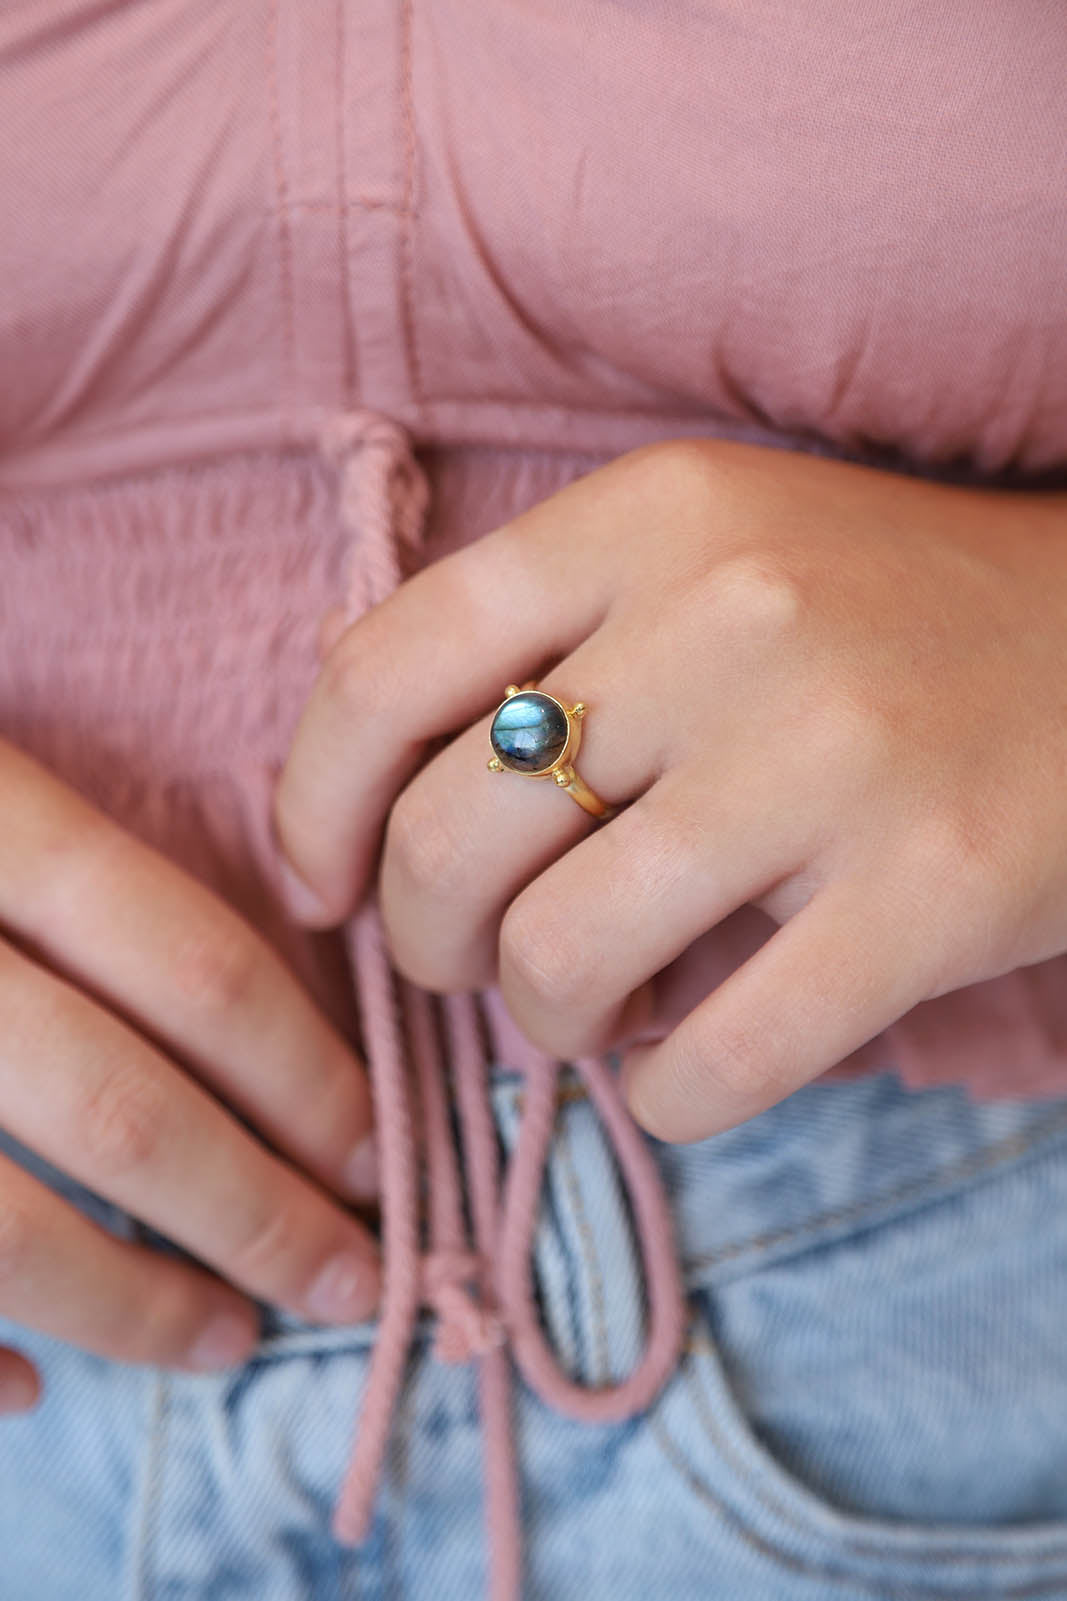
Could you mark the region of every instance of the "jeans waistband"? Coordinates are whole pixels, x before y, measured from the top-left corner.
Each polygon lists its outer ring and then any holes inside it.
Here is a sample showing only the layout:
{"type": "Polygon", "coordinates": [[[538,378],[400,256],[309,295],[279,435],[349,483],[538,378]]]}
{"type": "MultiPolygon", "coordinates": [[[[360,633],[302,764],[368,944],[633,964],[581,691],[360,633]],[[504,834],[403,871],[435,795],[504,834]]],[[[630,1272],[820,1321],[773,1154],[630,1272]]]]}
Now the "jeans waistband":
{"type": "MultiPolygon", "coordinates": [[[[960,1087],[908,1090],[891,1069],[851,1081],[815,1081],[750,1121],[691,1146],[653,1145],[673,1209],[679,1250],[689,1289],[709,1288],[767,1264],[947,1198],[1053,1144],[1067,1145],[1067,1099],[975,1101],[960,1087]]],[[[633,1367],[641,1349],[644,1311],[640,1263],[626,1197],[595,1111],[576,1086],[563,1086],[534,1249],[541,1308],[564,1367],[587,1385],[613,1383],[633,1367]]],[[[493,1081],[494,1110],[504,1147],[510,1151],[516,1136],[523,1094],[521,1079],[503,1073],[493,1081]]]]}

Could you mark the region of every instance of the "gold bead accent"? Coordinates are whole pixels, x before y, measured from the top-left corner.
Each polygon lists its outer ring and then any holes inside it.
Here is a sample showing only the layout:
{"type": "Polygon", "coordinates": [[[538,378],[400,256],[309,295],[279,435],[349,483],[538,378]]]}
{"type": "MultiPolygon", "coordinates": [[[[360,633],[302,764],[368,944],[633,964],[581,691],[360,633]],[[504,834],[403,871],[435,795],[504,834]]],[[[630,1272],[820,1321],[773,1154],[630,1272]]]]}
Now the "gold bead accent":
{"type": "Polygon", "coordinates": [[[505,694],[505,698],[509,698],[519,693],[519,686],[515,684],[510,684],[506,686],[505,694]]]}
{"type": "Polygon", "coordinates": [[[566,787],[571,783],[573,775],[569,769],[565,768],[554,769],[553,775],[556,783],[561,787],[566,787]]]}
{"type": "Polygon", "coordinates": [[[487,762],[487,767],[493,771],[502,771],[504,766],[498,757],[494,756],[487,762]]]}
{"type": "Polygon", "coordinates": [[[580,718],[584,716],[587,708],[583,702],[578,702],[572,709],[572,715],[576,718],[580,718]]]}

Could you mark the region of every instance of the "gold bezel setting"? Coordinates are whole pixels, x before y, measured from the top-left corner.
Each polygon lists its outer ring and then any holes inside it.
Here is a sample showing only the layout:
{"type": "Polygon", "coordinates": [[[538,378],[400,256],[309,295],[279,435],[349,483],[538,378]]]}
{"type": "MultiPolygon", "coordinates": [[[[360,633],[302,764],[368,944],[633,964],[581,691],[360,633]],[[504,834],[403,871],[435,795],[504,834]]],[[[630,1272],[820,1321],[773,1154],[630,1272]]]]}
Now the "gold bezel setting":
{"type": "Polygon", "coordinates": [[[580,701],[570,707],[557,696],[539,689],[535,680],[520,686],[512,684],[507,685],[504,699],[494,711],[490,728],[504,705],[516,694],[532,692],[551,702],[563,712],[567,728],[567,739],[562,749],[551,764],[541,769],[533,770],[509,766],[495,751],[487,763],[489,770],[497,772],[514,772],[524,777],[551,778],[591,816],[602,822],[615,815],[616,808],[604,802],[585,782],[575,769],[574,761],[580,745],[582,720],[586,713],[586,704],[580,701]]]}
{"type": "Polygon", "coordinates": [[[562,749],[546,767],[535,770],[512,766],[495,752],[487,764],[490,770],[514,772],[521,776],[535,778],[552,778],[564,788],[573,778],[573,762],[579,748],[581,733],[581,720],[586,708],[581,701],[570,708],[557,696],[537,688],[533,683],[522,686],[511,684],[507,686],[504,698],[494,710],[491,725],[507,702],[519,694],[535,695],[559,708],[567,727],[567,737],[562,749]]]}

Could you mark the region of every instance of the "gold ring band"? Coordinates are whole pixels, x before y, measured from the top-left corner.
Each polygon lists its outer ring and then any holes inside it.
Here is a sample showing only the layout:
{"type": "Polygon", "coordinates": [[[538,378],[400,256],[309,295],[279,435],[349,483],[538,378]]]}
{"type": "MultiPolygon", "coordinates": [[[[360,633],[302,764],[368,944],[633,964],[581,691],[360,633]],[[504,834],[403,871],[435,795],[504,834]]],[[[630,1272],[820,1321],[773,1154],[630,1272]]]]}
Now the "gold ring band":
{"type": "Polygon", "coordinates": [[[601,820],[606,820],[614,814],[615,808],[608,806],[585,782],[572,767],[569,772],[569,778],[565,783],[562,775],[557,778],[557,782],[564,792],[571,795],[589,814],[601,820]]]}
{"type": "Polygon", "coordinates": [[[534,778],[551,778],[588,813],[599,820],[606,820],[615,814],[616,808],[605,803],[579,775],[574,764],[581,737],[582,724],[587,708],[582,701],[569,706],[558,698],[537,689],[535,680],[522,685],[507,685],[504,699],[494,714],[490,730],[490,742],[493,753],[487,765],[491,771],[512,771],[534,778]]]}

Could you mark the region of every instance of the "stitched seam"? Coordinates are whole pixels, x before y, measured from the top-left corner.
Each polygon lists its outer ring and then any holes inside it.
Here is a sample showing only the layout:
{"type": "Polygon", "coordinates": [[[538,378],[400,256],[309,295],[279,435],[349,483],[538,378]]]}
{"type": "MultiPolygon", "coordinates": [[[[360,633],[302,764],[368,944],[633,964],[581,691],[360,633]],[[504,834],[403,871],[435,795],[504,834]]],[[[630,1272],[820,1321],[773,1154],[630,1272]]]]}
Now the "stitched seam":
{"type": "Polygon", "coordinates": [[[381,209],[392,213],[401,218],[411,215],[402,204],[383,197],[365,196],[356,195],[347,197],[342,194],[337,201],[293,200],[289,207],[289,212],[306,211],[319,211],[332,214],[336,211],[346,214],[351,211],[370,209],[381,209]]]}
{"type": "Polygon", "coordinates": [[[279,267],[282,301],[282,385],[286,399],[291,400],[294,388],[295,364],[295,343],[293,261],[289,193],[284,164],[278,76],[278,0],[270,0],[267,31],[268,89],[276,199],[275,214],[278,228],[279,250],[279,267]]]}
{"type": "MultiPolygon", "coordinates": [[[[700,411],[659,414],[622,407],[583,407],[571,402],[510,401],[422,394],[419,401],[432,415],[434,408],[447,407],[461,412],[489,407],[510,418],[518,414],[537,416],[543,413],[606,422],[626,421],[658,431],[668,424],[736,424],[737,419],[700,411]]],[[[533,450],[540,454],[609,460],[620,453],[612,447],[576,448],[570,443],[533,442],[487,433],[465,435],[457,440],[430,438],[419,441],[420,446],[444,450],[476,447],[518,453],[533,450]]],[[[219,420],[277,418],[277,412],[268,405],[254,410],[229,407],[198,410],[166,422],[166,428],[180,428],[219,420]]],[[[78,436],[79,444],[135,438],[160,426],[157,421],[128,427],[121,435],[106,427],[81,429],[78,436]]],[[[276,441],[266,441],[198,453],[198,460],[275,451],[276,441]]],[[[774,448],[790,449],[806,438],[826,446],[830,442],[818,435],[784,434],[775,440],[774,448]]],[[[286,448],[298,453],[312,449],[311,434],[286,443],[286,448]]],[[[159,470],[154,466],[137,466],[128,473],[107,471],[102,477],[141,475],[159,470]]],[[[0,495],[38,493],[34,486],[5,490],[0,483],[0,495]]],[[[45,484],[40,492],[71,490],[71,484],[45,484]]],[[[710,441],[733,436],[712,433],[693,436],[710,441]]],[[[308,402],[307,412],[323,411],[322,403],[308,402]]],[[[332,212],[333,202],[318,203],[332,212]]],[[[184,463],[166,463],[168,468],[179,467],[184,463]]],[[[656,441],[668,437],[654,432],[656,441]]],[[[289,205],[290,212],[304,202],[289,205]]]]}
{"type": "MultiPolygon", "coordinates": [[[[724,1459],[741,1476],[747,1480],[757,1500],[789,1526],[802,1534],[809,1532],[809,1526],[791,1512],[774,1489],[758,1482],[754,1468],[739,1456],[716,1419],[705,1389],[693,1372],[686,1376],[694,1398],[694,1408],[724,1459]]],[[[987,1550],[970,1550],[964,1535],[952,1551],[929,1551],[923,1555],[923,1563],[975,1563],[991,1555],[987,1550]]],[[[841,1541],[842,1550],[854,1551],[857,1556],[881,1556],[880,1548],[861,1534],[846,1534],[841,1541]]],[[[1005,1553],[1001,1558],[993,1555],[993,1561],[1028,1563],[1032,1558],[1005,1553]]],[[[702,1334],[697,1341],[697,1354],[713,1351],[708,1334],[702,1334]]],[[[1045,1554],[1058,1561],[1067,1555],[1067,1544],[1045,1554]]]]}
{"type": "Polygon", "coordinates": [[[404,223],[401,235],[401,323],[412,399],[421,406],[423,387],[415,336],[413,272],[416,141],[413,101],[412,60],[413,0],[403,0],[400,17],[401,39],[401,107],[404,154],[404,174],[401,213],[404,223]]]}
{"type": "MultiPolygon", "coordinates": [[[[651,1417],[650,1430],[663,1456],[689,1487],[742,1541],[763,1556],[795,1572],[849,1586],[852,1592],[858,1589],[883,1601],[888,1597],[899,1596],[904,1601],[918,1601],[923,1593],[911,1582],[902,1587],[889,1580],[868,1581],[854,1573],[807,1561],[780,1549],[744,1525],[693,1471],[659,1415],[651,1417]]],[[[1063,1580],[1057,1579],[998,1589],[997,1594],[1003,1598],[1021,1598],[1056,1595],[1063,1580]]],[[[937,1588],[924,1591],[931,1601],[940,1601],[959,1592],[937,1588]]]]}
{"type": "MultiPolygon", "coordinates": [[[[796,1572],[853,1584],[853,1576],[822,1566],[810,1563],[782,1552],[751,1530],[744,1526],[694,1473],[661,1418],[655,1415],[651,1421],[651,1431],[662,1454],[693,1492],[750,1547],[771,1560],[796,1572]]],[[[860,1585],[866,1592],[882,1597],[895,1592],[881,1585],[877,1589],[860,1581],[860,1585]]],[[[905,1592],[914,1600],[914,1589],[905,1592]]]]}
{"type": "Polygon", "coordinates": [[[135,1545],[131,1567],[131,1601],[142,1601],[149,1596],[149,1558],[156,1536],[163,1471],[163,1439],[169,1414],[170,1396],[170,1381],[164,1373],[157,1373],[153,1390],[152,1409],[146,1440],[142,1511],[135,1537],[135,1545]]]}
{"type": "MultiPolygon", "coordinates": [[[[791,1511],[774,1490],[759,1483],[753,1466],[737,1454],[715,1416],[704,1388],[695,1372],[688,1367],[684,1379],[693,1397],[694,1407],[709,1437],[726,1464],[748,1483],[757,1500],[790,1527],[803,1534],[810,1533],[809,1525],[791,1511]]],[[[1033,1562],[1033,1557],[1004,1552],[1001,1556],[984,1549],[968,1549],[965,1534],[953,1550],[945,1551],[926,1551],[919,1559],[928,1564],[957,1565],[989,1560],[1000,1564],[1033,1562]]],[[[841,1548],[857,1555],[878,1557],[884,1554],[877,1544],[863,1535],[846,1533],[838,1542],[841,1548]]],[[[705,1332],[697,1336],[696,1353],[712,1354],[714,1346],[705,1332]]],[[[1067,1555],[1067,1544],[1044,1554],[1044,1560],[1062,1561],[1067,1555]]]]}
{"type": "MultiPolygon", "coordinates": [[[[548,414],[604,422],[624,421],[652,430],[650,442],[679,437],[733,441],[734,431],[669,435],[662,432],[666,425],[738,428],[744,420],[701,406],[663,414],[632,407],[582,406],[573,401],[487,400],[468,395],[421,394],[419,399],[430,422],[436,409],[450,408],[460,413],[488,407],[512,420],[517,416],[548,414]]],[[[611,461],[621,453],[614,445],[576,448],[570,443],[516,440],[513,434],[477,433],[464,434],[461,438],[420,438],[418,447],[444,450],[482,448],[519,454],[529,451],[548,456],[611,461]]],[[[846,445],[812,429],[798,430],[775,427],[762,430],[768,448],[792,451],[816,449],[845,462],[885,465],[866,452],[850,450],[846,445]]],[[[227,407],[199,410],[166,421],[165,428],[178,429],[224,419],[274,419],[293,424],[267,406],[256,409],[227,407]]],[[[1067,476],[1059,467],[1022,475],[1009,468],[982,483],[984,487],[1007,487],[1025,489],[1067,487],[1067,476]]],[[[934,466],[910,462],[886,468],[923,481],[975,483],[967,471],[945,464],[934,466]]],[[[127,427],[119,433],[108,427],[78,429],[78,444],[134,439],[161,426],[157,421],[127,427]]],[[[275,450],[277,441],[269,440],[215,450],[201,445],[197,462],[275,450]]],[[[72,483],[22,484],[8,490],[0,480],[0,496],[70,491],[72,483]]],[[[164,469],[141,465],[128,469],[98,471],[89,480],[78,479],[79,487],[116,477],[141,475],[164,469]]],[[[284,448],[298,453],[312,449],[313,435],[306,434],[285,442],[284,448]]],[[[9,451],[5,460],[18,461],[21,455],[49,454],[39,441],[23,451],[9,451]]],[[[307,402],[307,412],[323,410],[321,403],[307,402]]],[[[333,202],[310,203],[333,211],[333,202]]],[[[289,202],[289,213],[306,202],[289,202]]],[[[180,465],[169,461],[164,468],[180,465]]]]}
{"type": "Polygon", "coordinates": [[[610,1375],[610,1369],[603,1281],[593,1236],[578,1179],[566,1119],[561,1119],[557,1135],[557,1148],[578,1233],[581,1251],[586,1265],[593,1339],[594,1381],[598,1386],[607,1383],[610,1375]]]}
{"type": "Polygon", "coordinates": [[[720,1247],[687,1263],[687,1273],[696,1273],[748,1252],[759,1253],[785,1241],[806,1239],[837,1223],[849,1221],[877,1211],[886,1205],[906,1198],[934,1192],[951,1180],[968,1177],[1000,1165],[1039,1147],[1067,1129],[1067,1108],[1059,1115],[1025,1133],[1011,1135],[978,1152],[875,1196],[847,1206],[826,1211],[800,1225],[780,1228],[720,1247]]]}

